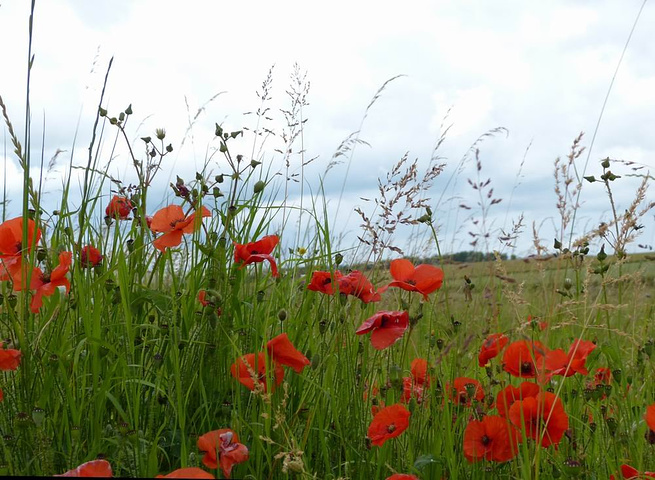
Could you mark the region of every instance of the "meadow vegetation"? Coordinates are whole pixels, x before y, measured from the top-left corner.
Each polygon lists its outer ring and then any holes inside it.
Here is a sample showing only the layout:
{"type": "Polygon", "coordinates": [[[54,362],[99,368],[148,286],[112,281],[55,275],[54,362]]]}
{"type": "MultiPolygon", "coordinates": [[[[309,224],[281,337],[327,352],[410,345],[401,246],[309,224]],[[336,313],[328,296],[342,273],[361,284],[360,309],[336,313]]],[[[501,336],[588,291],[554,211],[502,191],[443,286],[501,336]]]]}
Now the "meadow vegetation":
{"type": "MultiPolygon", "coordinates": [[[[301,138],[308,85],[297,70],[290,90],[291,106],[284,114],[283,181],[265,164],[270,73],[262,88],[254,127],[235,129],[217,123],[203,171],[171,183],[168,206],[155,210],[148,193],[176,146],[163,128],[131,143],[132,105],[118,112],[101,97],[86,165],[69,165],[59,206],[48,212],[42,204],[41,182],[29,176],[35,166],[30,149],[30,130],[20,137],[1,98],[5,128],[25,178],[23,199],[5,198],[0,235],[0,389],[0,475],[91,474],[146,478],[173,472],[198,478],[437,479],[490,478],[636,478],[655,468],[655,390],[654,255],[630,253],[653,204],[646,196],[650,176],[609,158],[593,163],[594,177],[575,167],[584,150],[582,134],[574,140],[570,153],[554,162],[554,204],[560,228],[555,241],[544,246],[535,232],[535,255],[509,261],[501,257],[524,230],[522,217],[507,232],[493,230],[485,220],[500,201],[483,172],[479,142],[472,147],[471,202],[458,207],[480,214],[470,234],[472,249],[493,255],[494,261],[459,263],[440,250],[438,217],[443,205],[434,203],[433,183],[445,167],[437,151],[448,129],[425,164],[402,157],[381,181],[371,211],[357,210],[363,224],[357,251],[338,247],[321,183],[313,186],[310,205],[287,203],[287,183],[306,179],[291,172],[291,146],[301,138]],[[580,189],[603,188],[610,214],[600,226],[574,239],[580,189]],[[110,175],[110,164],[99,145],[110,135],[128,149],[137,183],[126,184],[110,175]],[[423,257],[405,255],[393,234],[404,225],[424,233],[423,257]],[[616,206],[612,190],[617,181],[636,182],[634,202],[616,206]],[[272,230],[300,210],[302,235],[285,239],[285,228],[272,230]],[[81,169],[84,179],[77,203],[71,201],[75,174],[81,169]],[[22,215],[7,218],[8,201],[22,202],[22,215]],[[253,142],[249,153],[234,145],[245,137],[253,142]]],[[[357,131],[339,147],[328,170],[353,153],[360,139],[357,131]]]]}

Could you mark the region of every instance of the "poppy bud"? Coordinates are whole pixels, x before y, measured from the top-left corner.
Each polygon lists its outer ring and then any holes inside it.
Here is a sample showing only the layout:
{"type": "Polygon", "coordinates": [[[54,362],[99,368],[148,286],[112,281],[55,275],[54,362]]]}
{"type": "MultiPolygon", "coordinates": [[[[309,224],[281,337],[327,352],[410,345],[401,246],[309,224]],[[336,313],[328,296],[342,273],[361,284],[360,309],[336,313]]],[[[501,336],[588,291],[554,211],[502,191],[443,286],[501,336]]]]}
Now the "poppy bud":
{"type": "Polygon", "coordinates": [[[115,125],[119,124],[118,123],[118,119],[116,117],[112,117],[111,119],[110,117],[110,124],[115,125]]]}
{"type": "Polygon", "coordinates": [[[313,370],[316,370],[321,362],[321,355],[318,353],[317,353],[312,356],[310,366],[313,370]]]}
{"type": "Polygon", "coordinates": [[[32,419],[38,428],[39,427],[40,427],[43,422],[45,418],[45,410],[39,407],[34,407],[32,413],[32,419]]]}
{"type": "Polygon", "coordinates": [[[131,104],[126,108],[125,113],[126,115],[130,115],[133,114],[132,106],[131,104]]]}
{"type": "Polygon", "coordinates": [[[610,161],[608,156],[606,159],[602,160],[601,165],[604,169],[609,168],[610,164],[610,161]]]}
{"type": "Polygon", "coordinates": [[[256,298],[258,302],[261,302],[265,300],[265,292],[262,290],[261,290],[257,292],[256,298]]]}
{"type": "Polygon", "coordinates": [[[287,316],[287,312],[285,309],[281,309],[278,313],[278,318],[281,322],[282,321],[286,320],[287,316]]]}
{"type": "Polygon", "coordinates": [[[256,168],[259,165],[261,165],[261,162],[255,160],[251,160],[251,166],[252,168],[256,168]]]}
{"type": "Polygon", "coordinates": [[[597,255],[597,259],[599,262],[603,262],[607,257],[607,255],[604,250],[604,244],[603,244],[600,251],[597,255]]]}
{"type": "Polygon", "coordinates": [[[125,113],[123,112],[122,111],[119,115],[119,121],[122,122],[124,121],[125,117],[125,113]]]}
{"type": "Polygon", "coordinates": [[[335,256],[334,261],[335,265],[338,266],[342,263],[343,259],[343,255],[339,253],[338,252],[335,256]]]}
{"type": "Polygon", "coordinates": [[[265,182],[260,180],[261,181],[256,182],[253,189],[255,194],[257,194],[263,191],[265,187],[265,182]]]}
{"type": "Polygon", "coordinates": [[[107,110],[101,107],[99,107],[99,116],[102,117],[106,117],[107,113],[107,110]]]}
{"type": "Polygon", "coordinates": [[[325,320],[321,320],[319,323],[319,331],[322,335],[323,334],[327,331],[327,321],[325,320]]]}
{"type": "Polygon", "coordinates": [[[612,371],[612,378],[613,378],[617,381],[615,382],[621,382],[622,374],[622,370],[620,369],[616,369],[612,371]]]}
{"type": "Polygon", "coordinates": [[[32,420],[29,415],[25,412],[18,412],[16,416],[16,426],[20,428],[25,428],[29,427],[32,422],[32,420]]]}
{"type": "Polygon", "coordinates": [[[9,306],[13,308],[17,305],[17,296],[14,294],[10,294],[7,298],[9,306]]]}
{"type": "Polygon", "coordinates": [[[40,262],[44,261],[47,257],[47,252],[45,249],[41,248],[40,247],[37,251],[36,257],[38,262],[40,262]]]}

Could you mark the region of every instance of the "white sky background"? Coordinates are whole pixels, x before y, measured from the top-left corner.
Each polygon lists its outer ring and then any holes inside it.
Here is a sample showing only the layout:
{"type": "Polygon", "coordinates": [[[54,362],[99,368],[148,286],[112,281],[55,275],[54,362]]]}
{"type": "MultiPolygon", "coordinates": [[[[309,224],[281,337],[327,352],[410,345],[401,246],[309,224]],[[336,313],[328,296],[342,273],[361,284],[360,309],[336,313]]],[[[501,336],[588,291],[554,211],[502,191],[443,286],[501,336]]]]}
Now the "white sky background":
{"type": "MultiPolygon", "coordinates": [[[[60,200],[61,176],[70,160],[79,115],[81,119],[72,160],[75,165],[85,165],[92,126],[108,61],[114,57],[104,105],[115,115],[132,103],[134,114],[128,125],[138,155],[142,155],[140,136],[154,135],[154,129],[163,126],[174,149],[148,201],[153,210],[174,200],[167,184],[178,175],[189,180],[202,168],[212,143],[215,121],[230,131],[254,126],[255,117],[242,115],[260,107],[256,93],[274,64],[270,127],[279,134],[286,127],[279,108],[290,108],[286,92],[295,62],[310,82],[304,137],[305,158],[319,157],[305,170],[305,192],[318,189],[318,181],[341,141],[358,129],[366,108],[378,88],[392,76],[406,75],[391,82],[369,111],[359,137],[371,146],[357,145],[348,171],[346,162],[329,171],[324,185],[334,234],[345,233],[342,247],[357,243],[360,222],[353,210],[357,205],[372,215],[374,206],[359,199],[376,197],[377,183],[405,153],[426,166],[448,110],[451,127],[439,152],[448,166],[428,193],[445,251],[469,250],[470,214],[477,218],[476,194],[466,182],[476,176],[473,159],[456,169],[473,142],[488,130],[502,126],[510,131],[481,142],[482,179],[491,178],[495,196],[504,200],[491,208],[488,220],[496,227],[509,228],[523,211],[526,224],[514,254],[532,254],[532,221],[536,222],[542,242],[550,248],[558,222],[552,164],[557,156],[565,157],[574,138],[584,130],[583,145],[588,147],[612,76],[642,1],[469,1],[349,2],[255,1],[245,2],[118,0],[36,0],[32,88],[33,159],[40,159],[42,124],[45,116],[45,163],[60,149],[68,151],[59,157],[57,171],[48,173],[44,208],[53,210],[60,200]],[[207,106],[180,149],[190,115],[218,92],[225,92],[207,106]],[[457,208],[461,202],[474,207],[470,212],[457,208]]],[[[644,164],[643,174],[655,167],[655,36],[655,4],[649,3],[643,11],[612,90],[585,175],[600,174],[599,160],[608,156],[644,164]]],[[[17,131],[23,131],[29,1],[0,0],[0,90],[17,131]]],[[[576,235],[609,218],[609,203],[600,183],[584,184],[576,235]]],[[[19,212],[22,176],[7,139],[7,178],[10,215],[19,212]]],[[[619,212],[629,205],[639,178],[622,178],[614,184],[619,212]]],[[[133,178],[125,150],[118,148],[108,172],[128,183],[133,178]]],[[[269,138],[261,160],[276,173],[281,167],[280,138],[269,138]]],[[[644,217],[645,230],[637,243],[655,245],[653,213],[644,217]]],[[[419,249],[416,239],[407,247],[409,230],[401,230],[394,242],[409,253],[419,249]]],[[[103,163],[109,159],[115,130],[107,129],[102,147],[103,163]]],[[[250,161],[253,137],[247,137],[238,150],[250,161]]],[[[617,164],[610,167],[619,176],[631,173],[630,168],[617,164]]],[[[296,247],[295,232],[284,239],[286,246],[296,247]]],[[[300,191],[296,184],[289,200],[298,204],[300,191]]],[[[299,172],[299,155],[294,153],[291,170],[299,172]]],[[[213,172],[227,171],[225,164],[211,165],[213,172]]],[[[500,248],[494,234],[488,248],[500,248]]],[[[577,165],[581,170],[587,157],[584,153],[577,165]]]]}

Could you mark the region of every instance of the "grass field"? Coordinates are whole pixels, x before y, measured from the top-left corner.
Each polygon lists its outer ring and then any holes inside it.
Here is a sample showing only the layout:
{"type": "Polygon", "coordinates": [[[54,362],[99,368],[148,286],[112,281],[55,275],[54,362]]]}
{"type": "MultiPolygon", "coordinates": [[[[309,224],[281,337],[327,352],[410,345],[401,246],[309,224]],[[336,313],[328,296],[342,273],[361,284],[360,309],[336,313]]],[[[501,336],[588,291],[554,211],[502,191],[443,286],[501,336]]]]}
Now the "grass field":
{"type": "MultiPolygon", "coordinates": [[[[446,262],[439,245],[439,228],[425,195],[443,168],[432,163],[423,177],[406,157],[395,166],[388,185],[380,184],[380,222],[362,211],[362,263],[354,263],[350,250],[338,250],[321,187],[302,209],[306,234],[301,242],[272,227],[297,207],[278,200],[275,193],[285,189],[259,161],[243,156],[234,142],[258,131],[228,131],[216,123],[212,154],[193,180],[176,178],[166,207],[155,211],[149,193],[164,158],[176,148],[162,128],[130,144],[132,107],[114,113],[101,99],[78,203],[72,201],[73,165],[69,166],[58,207],[47,210],[42,203],[42,184],[31,177],[30,133],[19,135],[0,96],[8,139],[24,174],[25,191],[21,201],[23,213],[0,224],[0,391],[0,475],[55,475],[148,477],[172,473],[200,478],[437,479],[640,478],[655,469],[655,386],[654,255],[628,253],[653,205],[647,198],[648,175],[642,176],[632,205],[616,207],[612,194],[614,162],[607,159],[594,168],[607,193],[612,215],[598,230],[565,242],[575,228],[576,194],[585,184],[574,167],[582,149],[579,136],[565,160],[554,164],[561,238],[530,258],[472,263],[446,262]],[[109,131],[128,147],[137,183],[126,185],[111,176],[99,145],[109,131]],[[393,246],[393,232],[402,224],[425,230],[434,261],[404,258],[393,246]]],[[[482,218],[496,200],[480,181],[482,218]]],[[[485,229],[476,234],[487,244],[496,242],[485,229]]]]}

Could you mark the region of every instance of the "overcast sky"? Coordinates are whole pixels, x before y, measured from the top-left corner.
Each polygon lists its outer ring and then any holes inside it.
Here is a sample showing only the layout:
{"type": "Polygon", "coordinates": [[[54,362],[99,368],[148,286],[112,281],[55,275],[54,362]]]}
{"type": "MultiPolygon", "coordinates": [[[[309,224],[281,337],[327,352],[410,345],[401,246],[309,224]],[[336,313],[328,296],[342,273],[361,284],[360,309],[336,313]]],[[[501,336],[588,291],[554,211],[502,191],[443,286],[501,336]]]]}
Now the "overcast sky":
{"type": "MultiPolygon", "coordinates": [[[[559,223],[553,177],[555,158],[565,158],[575,136],[584,131],[583,145],[589,147],[608,87],[643,0],[605,1],[427,1],[235,2],[136,0],[36,0],[33,49],[35,56],[31,92],[34,150],[39,156],[45,118],[45,163],[60,149],[65,150],[47,181],[46,198],[56,209],[66,164],[84,165],[92,126],[109,58],[114,58],[104,104],[115,115],[132,103],[134,114],[128,129],[141,154],[140,136],[152,135],[156,127],[164,127],[175,151],[167,160],[149,202],[153,210],[174,200],[166,186],[177,175],[191,179],[216,145],[212,140],[215,122],[230,130],[254,127],[255,116],[243,114],[261,106],[257,94],[273,64],[269,128],[276,132],[255,157],[274,173],[284,168],[280,149],[285,123],[280,109],[290,109],[288,91],[295,63],[309,82],[303,140],[305,159],[317,157],[305,170],[305,194],[318,191],[318,184],[340,143],[359,127],[373,95],[390,78],[403,75],[389,83],[368,112],[359,137],[370,145],[360,144],[323,178],[333,232],[346,234],[341,246],[353,245],[361,231],[355,206],[374,216],[374,205],[360,198],[376,198],[378,182],[406,152],[424,170],[444,127],[452,125],[438,152],[447,166],[426,195],[430,197],[443,246],[447,251],[470,250],[468,232],[480,229],[477,192],[466,181],[477,177],[473,155],[461,162],[478,136],[499,126],[508,130],[480,142],[481,180],[490,179],[494,197],[503,201],[488,210],[489,249],[499,248],[497,228],[509,229],[523,212],[525,228],[513,253],[532,254],[532,223],[546,246],[551,247],[559,223]],[[188,135],[189,118],[218,92],[224,92],[206,105],[188,135]]],[[[616,78],[590,157],[586,175],[601,174],[600,159],[610,156],[646,166],[636,173],[647,174],[655,162],[655,7],[652,2],[644,8],[616,78]]],[[[29,1],[1,0],[0,5],[0,93],[19,132],[23,130],[29,1]]],[[[609,218],[610,206],[601,184],[584,184],[576,236],[609,218]]],[[[624,177],[631,169],[618,163],[610,168],[622,178],[614,184],[619,213],[629,206],[639,179],[624,177]]],[[[12,213],[18,214],[21,176],[16,160],[7,152],[7,176],[12,213]]],[[[128,182],[133,179],[126,152],[119,147],[108,173],[128,182]]],[[[408,248],[408,236],[427,229],[399,230],[395,243],[409,252],[419,248],[415,239],[408,248]]],[[[644,218],[645,229],[637,244],[655,244],[653,213],[644,218]]],[[[292,146],[291,172],[300,173],[300,141],[292,146]]],[[[252,136],[236,146],[249,162],[252,154],[252,136]]],[[[106,133],[102,154],[105,164],[111,156],[112,134],[106,133]]],[[[300,185],[292,185],[289,201],[299,204],[300,185]]],[[[225,164],[211,163],[214,173],[227,170],[225,164]]],[[[295,233],[286,237],[287,246],[296,246],[295,233]]],[[[584,153],[577,163],[581,173],[588,155],[584,153]]],[[[283,175],[275,180],[283,188],[283,175]]]]}

